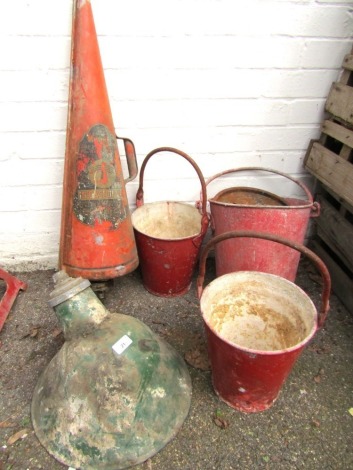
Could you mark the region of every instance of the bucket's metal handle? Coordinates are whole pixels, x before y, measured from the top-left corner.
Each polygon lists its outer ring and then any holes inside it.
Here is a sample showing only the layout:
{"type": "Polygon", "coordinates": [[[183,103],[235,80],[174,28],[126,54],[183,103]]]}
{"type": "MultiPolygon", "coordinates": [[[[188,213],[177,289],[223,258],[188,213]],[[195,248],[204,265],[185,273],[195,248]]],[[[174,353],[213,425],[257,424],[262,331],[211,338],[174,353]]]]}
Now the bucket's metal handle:
{"type": "Polygon", "coordinates": [[[222,241],[232,238],[239,238],[243,237],[248,238],[255,238],[267,240],[279,243],[287,246],[300,252],[310,259],[320,273],[323,281],[323,286],[321,298],[321,308],[318,314],[318,327],[321,328],[323,326],[329,310],[329,300],[331,288],[331,280],[329,272],[326,266],[320,258],[308,248],[301,244],[276,235],[254,231],[229,231],[212,238],[205,246],[201,252],[199,264],[199,274],[197,280],[197,289],[198,297],[201,298],[203,288],[206,266],[206,260],[210,249],[214,247],[214,245],[222,241]]]}
{"type": "Polygon", "coordinates": [[[196,163],[189,155],[182,151],[178,149],[171,147],[161,147],[153,150],[146,156],[142,164],[140,171],[139,182],[139,186],[136,195],[136,206],[141,207],[144,203],[143,179],[144,175],[145,168],[148,161],[151,157],[157,153],[162,152],[170,152],[175,153],[181,156],[187,160],[191,164],[195,170],[199,178],[201,186],[202,201],[201,210],[199,205],[198,209],[200,210],[202,216],[201,227],[201,234],[205,233],[208,227],[209,223],[209,217],[206,209],[207,201],[207,197],[206,186],[204,178],[202,173],[200,169],[196,163]]]}
{"type": "Polygon", "coordinates": [[[134,144],[129,138],[121,137],[116,136],[117,139],[123,140],[124,144],[125,153],[128,167],[129,175],[129,177],[124,180],[125,183],[134,180],[138,173],[138,168],[135,148],[134,144]]]}
{"type": "MultiPolygon", "coordinates": [[[[320,213],[320,205],[318,202],[314,202],[313,198],[311,193],[304,183],[296,179],[285,173],[275,170],[267,168],[259,167],[243,167],[239,168],[235,168],[226,170],[216,174],[205,181],[206,186],[217,178],[231,173],[243,171],[251,171],[255,170],[258,171],[262,171],[274,173],[284,177],[290,180],[299,186],[305,193],[307,197],[310,204],[312,204],[311,217],[318,217],[320,213]]],[[[201,202],[203,197],[201,194],[201,202]]]]}

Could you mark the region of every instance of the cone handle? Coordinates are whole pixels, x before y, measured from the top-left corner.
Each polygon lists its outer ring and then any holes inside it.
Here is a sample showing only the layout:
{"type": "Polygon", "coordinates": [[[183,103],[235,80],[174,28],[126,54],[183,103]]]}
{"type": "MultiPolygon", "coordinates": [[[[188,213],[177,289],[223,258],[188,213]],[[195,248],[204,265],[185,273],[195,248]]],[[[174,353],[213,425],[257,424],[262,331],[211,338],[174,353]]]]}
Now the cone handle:
{"type": "Polygon", "coordinates": [[[117,138],[118,139],[123,141],[128,168],[129,173],[129,177],[125,179],[124,180],[125,183],[134,180],[138,173],[138,168],[134,143],[128,138],[124,137],[120,137],[116,136],[117,138]]]}

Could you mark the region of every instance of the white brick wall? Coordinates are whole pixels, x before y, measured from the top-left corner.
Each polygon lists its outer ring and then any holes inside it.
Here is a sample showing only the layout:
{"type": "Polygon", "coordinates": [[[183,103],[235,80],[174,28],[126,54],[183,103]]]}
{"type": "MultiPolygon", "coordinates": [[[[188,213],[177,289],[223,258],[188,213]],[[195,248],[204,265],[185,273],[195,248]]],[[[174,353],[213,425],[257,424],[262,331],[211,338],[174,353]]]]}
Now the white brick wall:
{"type": "MultiPolygon", "coordinates": [[[[189,153],[200,166],[206,178],[225,169],[240,166],[259,165],[283,171],[312,184],[303,168],[303,159],[310,139],[318,136],[325,102],[331,83],[339,77],[343,56],[352,49],[353,11],[351,1],[317,0],[248,0],[244,2],[229,0],[91,0],[114,121],[118,134],[133,139],[137,150],[139,165],[150,150],[160,146],[174,146],[189,153]]],[[[65,142],[70,55],[72,0],[11,0],[0,15],[0,110],[0,266],[9,270],[31,269],[56,266],[59,240],[63,163],[65,142]]],[[[145,201],[172,199],[192,201],[198,198],[199,184],[191,167],[179,157],[163,155],[151,160],[146,170],[145,201]]],[[[266,176],[251,183],[256,186],[264,185],[274,192],[288,194],[294,188],[282,179],[266,176]]],[[[133,210],[137,184],[137,180],[127,185],[129,200],[133,210]]],[[[210,194],[233,183],[230,177],[226,183],[217,180],[210,188],[210,194]]]]}

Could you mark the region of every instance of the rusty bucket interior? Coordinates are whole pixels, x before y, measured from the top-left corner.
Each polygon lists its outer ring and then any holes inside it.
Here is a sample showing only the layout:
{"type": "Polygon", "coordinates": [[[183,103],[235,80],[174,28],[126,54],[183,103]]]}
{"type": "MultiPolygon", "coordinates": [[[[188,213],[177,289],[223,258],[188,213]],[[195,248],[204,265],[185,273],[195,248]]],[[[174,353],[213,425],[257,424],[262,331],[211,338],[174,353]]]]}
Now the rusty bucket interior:
{"type": "Polygon", "coordinates": [[[223,190],[216,194],[213,199],[215,201],[224,203],[229,204],[264,206],[286,206],[288,205],[287,201],[283,198],[277,195],[259,188],[245,187],[232,187],[223,190]]]}
{"type": "Polygon", "coordinates": [[[201,300],[201,308],[204,320],[213,331],[224,340],[242,348],[255,351],[272,351],[287,350],[309,340],[315,334],[317,313],[312,301],[299,287],[283,278],[266,273],[252,272],[239,272],[224,275],[214,280],[205,290],[201,300]]]}
{"type": "Polygon", "coordinates": [[[185,203],[170,201],[160,202],[149,203],[142,206],[132,214],[132,220],[134,228],[145,235],[158,239],[180,239],[188,237],[195,237],[200,233],[201,227],[202,216],[198,210],[194,207],[185,203]]]}

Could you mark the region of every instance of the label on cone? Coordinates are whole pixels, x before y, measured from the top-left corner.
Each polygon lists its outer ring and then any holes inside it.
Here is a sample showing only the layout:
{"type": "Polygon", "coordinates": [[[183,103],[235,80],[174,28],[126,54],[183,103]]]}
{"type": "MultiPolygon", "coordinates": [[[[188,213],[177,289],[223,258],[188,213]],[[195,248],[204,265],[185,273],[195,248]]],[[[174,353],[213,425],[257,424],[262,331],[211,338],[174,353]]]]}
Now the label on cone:
{"type": "Polygon", "coordinates": [[[126,211],[121,199],[121,184],[117,178],[117,173],[115,165],[115,161],[117,157],[117,147],[116,140],[107,127],[101,124],[97,124],[90,129],[84,136],[80,142],[76,163],[77,179],[78,183],[76,192],[74,198],[74,211],[77,218],[83,223],[87,225],[93,225],[107,221],[111,223],[112,228],[116,228],[121,220],[124,220],[126,216],[126,211]]]}

